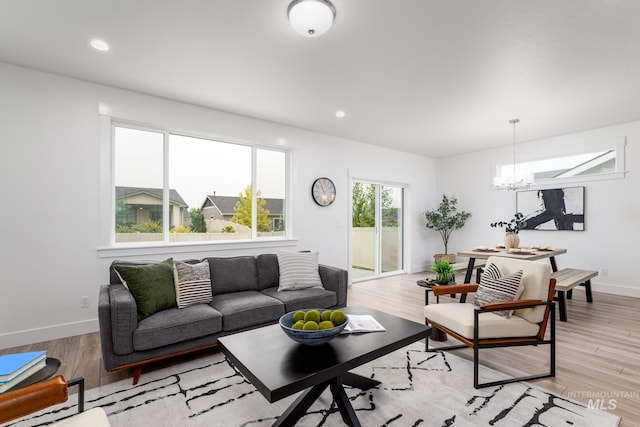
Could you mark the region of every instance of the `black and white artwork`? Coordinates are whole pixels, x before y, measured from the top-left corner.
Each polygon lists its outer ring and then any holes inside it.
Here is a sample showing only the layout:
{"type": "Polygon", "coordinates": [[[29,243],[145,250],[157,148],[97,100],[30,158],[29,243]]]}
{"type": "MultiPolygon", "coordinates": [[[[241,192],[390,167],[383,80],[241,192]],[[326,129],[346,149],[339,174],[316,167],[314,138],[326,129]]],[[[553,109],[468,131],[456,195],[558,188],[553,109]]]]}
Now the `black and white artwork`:
{"type": "Polygon", "coordinates": [[[526,222],[524,229],[535,230],[561,230],[584,231],[584,187],[559,188],[517,192],[517,211],[522,213],[526,222]]]}

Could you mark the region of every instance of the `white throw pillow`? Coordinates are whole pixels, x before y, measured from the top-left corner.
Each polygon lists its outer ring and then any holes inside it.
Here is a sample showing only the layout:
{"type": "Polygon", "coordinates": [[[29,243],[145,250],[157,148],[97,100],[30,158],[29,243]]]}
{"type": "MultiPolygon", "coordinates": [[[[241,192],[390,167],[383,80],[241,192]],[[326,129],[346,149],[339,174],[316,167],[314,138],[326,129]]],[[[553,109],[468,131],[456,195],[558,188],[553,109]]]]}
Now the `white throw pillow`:
{"type": "Polygon", "coordinates": [[[318,252],[296,252],[278,251],[277,256],[279,267],[279,286],[278,291],[283,291],[316,288],[323,288],[318,269],[318,252]]]}
{"type": "MultiPolygon", "coordinates": [[[[474,299],[473,304],[477,306],[495,302],[512,301],[517,300],[523,292],[524,288],[522,284],[522,269],[514,273],[503,277],[496,265],[492,263],[488,265],[483,273],[474,299]]],[[[509,318],[514,310],[505,310],[503,311],[495,311],[494,313],[505,318],[509,318]]]]}
{"type": "Polygon", "coordinates": [[[210,277],[209,261],[204,261],[196,264],[192,264],[176,261],[174,264],[174,281],[176,292],[176,299],[178,308],[182,308],[199,303],[203,303],[207,304],[212,302],[212,287],[210,277]]]}

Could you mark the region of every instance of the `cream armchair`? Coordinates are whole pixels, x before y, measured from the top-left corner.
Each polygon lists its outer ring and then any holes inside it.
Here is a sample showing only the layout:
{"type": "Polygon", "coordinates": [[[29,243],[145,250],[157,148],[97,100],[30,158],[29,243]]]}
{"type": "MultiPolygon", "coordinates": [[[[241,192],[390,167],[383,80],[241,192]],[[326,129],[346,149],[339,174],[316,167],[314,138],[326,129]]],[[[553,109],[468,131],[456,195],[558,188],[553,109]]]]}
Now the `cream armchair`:
{"type": "MultiPolygon", "coordinates": [[[[474,348],[474,387],[478,388],[514,382],[555,376],[555,322],[553,298],[555,289],[555,279],[551,278],[551,273],[548,265],[536,262],[503,257],[489,257],[486,265],[495,264],[504,277],[522,270],[522,285],[524,289],[518,299],[513,301],[497,302],[476,306],[471,303],[447,303],[427,305],[424,309],[425,318],[429,324],[462,342],[464,344],[430,349],[427,337],[427,351],[436,351],[467,347],[474,348]],[[546,373],[483,383],[479,383],[479,349],[488,348],[530,345],[549,345],[550,370],[546,373]],[[510,318],[505,318],[494,312],[512,310],[510,318]],[[548,338],[544,338],[548,324],[550,329],[548,338]]],[[[432,289],[435,296],[459,293],[477,292],[478,284],[437,286],[432,289]]]]}

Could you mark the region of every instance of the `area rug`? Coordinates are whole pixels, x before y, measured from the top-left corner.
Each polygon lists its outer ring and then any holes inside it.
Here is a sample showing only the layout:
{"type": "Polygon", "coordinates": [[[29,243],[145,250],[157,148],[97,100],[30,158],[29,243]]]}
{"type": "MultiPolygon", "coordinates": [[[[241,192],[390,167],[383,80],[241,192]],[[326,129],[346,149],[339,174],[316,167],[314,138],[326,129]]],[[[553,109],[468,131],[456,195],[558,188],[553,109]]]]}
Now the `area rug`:
{"type": "MultiPolygon", "coordinates": [[[[518,383],[475,390],[472,385],[472,363],[450,353],[426,353],[422,344],[416,343],[354,370],[358,374],[380,380],[382,385],[367,391],[347,387],[347,393],[362,425],[399,427],[420,426],[509,426],[581,426],[616,427],[620,419],[609,412],[587,408],[575,401],[540,390],[527,383],[518,383]]],[[[107,413],[111,426],[226,426],[270,426],[296,397],[292,396],[271,404],[249,383],[220,352],[175,365],[168,368],[143,374],[138,385],[133,386],[130,379],[86,391],[86,408],[101,406],[107,413]]],[[[299,422],[298,426],[344,426],[343,421],[327,390],[299,422]]],[[[15,426],[42,426],[76,413],[75,394],[70,401],[8,425],[15,426]]]]}

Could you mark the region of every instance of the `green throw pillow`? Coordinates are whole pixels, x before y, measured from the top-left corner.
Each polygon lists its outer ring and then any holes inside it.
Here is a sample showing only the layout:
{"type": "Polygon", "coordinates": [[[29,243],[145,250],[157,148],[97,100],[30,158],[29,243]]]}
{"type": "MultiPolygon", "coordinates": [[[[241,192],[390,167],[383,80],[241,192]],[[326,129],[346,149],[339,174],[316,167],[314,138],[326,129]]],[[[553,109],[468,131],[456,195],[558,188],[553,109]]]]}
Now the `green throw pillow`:
{"type": "Polygon", "coordinates": [[[137,304],[138,320],[141,320],[156,312],[172,307],[176,307],[176,296],[173,275],[173,258],[157,263],[142,265],[120,265],[113,267],[121,278],[132,294],[137,304]]]}

